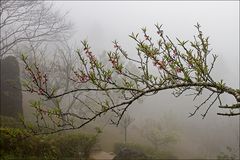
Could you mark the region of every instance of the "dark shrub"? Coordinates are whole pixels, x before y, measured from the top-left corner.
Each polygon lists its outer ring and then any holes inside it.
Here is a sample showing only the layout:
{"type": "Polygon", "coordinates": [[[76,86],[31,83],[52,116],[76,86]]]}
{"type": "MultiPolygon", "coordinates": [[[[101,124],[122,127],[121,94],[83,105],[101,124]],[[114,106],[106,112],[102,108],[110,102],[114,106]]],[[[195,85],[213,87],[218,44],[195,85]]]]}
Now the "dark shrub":
{"type": "Polygon", "coordinates": [[[70,158],[83,160],[88,159],[90,152],[92,148],[95,144],[97,140],[97,137],[92,135],[88,135],[76,133],[70,133],[56,134],[45,136],[32,136],[25,130],[20,128],[0,128],[0,135],[1,133],[0,142],[0,151],[1,159],[68,159],[70,158]],[[30,136],[31,137],[26,138],[26,136],[30,136]]]}
{"type": "Polygon", "coordinates": [[[173,155],[170,151],[159,151],[154,149],[150,147],[143,146],[138,144],[126,143],[128,144],[120,143],[116,143],[114,147],[114,152],[116,153],[116,157],[115,155],[114,160],[121,160],[125,159],[130,160],[139,160],[146,159],[150,160],[163,159],[177,159],[177,157],[173,155]]]}
{"type": "Polygon", "coordinates": [[[32,157],[31,158],[31,159],[35,157],[36,158],[38,157],[42,159],[54,159],[55,156],[56,158],[56,154],[54,151],[54,146],[53,146],[47,141],[46,141],[44,137],[33,136],[26,138],[26,136],[30,136],[30,134],[23,129],[17,128],[0,128],[0,135],[1,133],[0,142],[0,150],[1,156],[5,157],[6,159],[12,157],[16,157],[13,159],[20,159],[18,158],[24,159],[32,157]]]}
{"type": "Polygon", "coordinates": [[[114,150],[115,154],[116,152],[116,157],[115,155],[114,160],[132,160],[134,159],[139,160],[148,159],[148,158],[144,152],[144,150],[142,146],[136,144],[126,143],[128,144],[121,143],[117,143],[116,145],[115,143],[114,150]]]}
{"type": "Polygon", "coordinates": [[[4,116],[0,116],[0,126],[2,127],[17,128],[22,128],[23,126],[21,122],[16,120],[15,118],[11,117],[4,116]]]}
{"type": "Polygon", "coordinates": [[[142,152],[134,149],[126,148],[122,148],[117,154],[114,158],[114,160],[145,160],[149,158],[142,152]]]}
{"type": "Polygon", "coordinates": [[[53,145],[56,146],[58,157],[59,158],[63,158],[61,157],[68,158],[88,159],[91,149],[93,148],[97,141],[97,137],[93,135],[88,135],[77,133],[72,134],[68,133],[67,133],[52,137],[53,145]]]}

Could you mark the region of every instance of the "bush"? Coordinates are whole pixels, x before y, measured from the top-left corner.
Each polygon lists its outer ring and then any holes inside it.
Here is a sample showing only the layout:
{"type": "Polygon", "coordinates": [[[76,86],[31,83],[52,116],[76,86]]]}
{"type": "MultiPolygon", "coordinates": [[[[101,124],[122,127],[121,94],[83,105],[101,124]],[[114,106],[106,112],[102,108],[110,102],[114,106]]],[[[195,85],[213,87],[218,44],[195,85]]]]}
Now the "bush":
{"type": "Polygon", "coordinates": [[[88,159],[91,149],[93,148],[97,141],[97,136],[95,135],[88,135],[77,133],[72,134],[68,133],[64,133],[66,134],[56,135],[58,136],[52,135],[53,136],[51,139],[53,144],[56,148],[57,150],[57,154],[58,158],[63,158],[61,157],[68,158],[88,159]]]}
{"type": "Polygon", "coordinates": [[[119,150],[115,153],[117,153],[115,157],[114,156],[114,160],[141,160],[149,159],[147,155],[143,152],[141,148],[137,147],[137,149],[134,147],[130,147],[126,145],[125,146],[119,145],[117,148],[119,147],[119,150]]]}
{"type": "Polygon", "coordinates": [[[64,133],[60,135],[55,134],[46,136],[33,136],[29,134],[26,130],[19,128],[0,128],[0,135],[1,133],[0,142],[0,153],[1,159],[20,159],[18,158],[25,159],[61,159],[70,158],[87,159],[93,146],[94,146],[97,141],[97,136],[87,135],[77,133],[73,134],[68,133],[68,134],[64,133]],[[27,138],[26,136],[31,136],[27,138]]]}
{"type": "MultiPolygon", "coordinates": [[[[126,149],[139,152],[140,153],[142,153],[146,155],[148,160],[154,159],[152,160],[157,159],[177,159],[177,157],[173,155],[170,151],[159,151],[154,149],[150,147],[144,146],[137,144],[129,143],[123,144],[125,143],[116,143],[114,147],[114,151],[117,155],[122,151],[120,150],[126,149]]],[[[137,158],[140,159],[142,158],[137,158]]],[[[135,157],[134,159],[136,159],[135,157]]]]}
{"type": "Polygon", "coordinates": [[[0,116],[0,126],[3,127],[18,128],[23,128],[23,127],[22,123],[15,118],[6,116],[0,116]]]}
{"type": "Polygon", "coordinates": [[[240,158],[236,155],[239,155],[237,154],[237,150],[232,149],[232,148],[228,146],[227,145],[226,150],[225,152],[220,152],[217,156],[217,160],[236,160],[240,158]]]}
{"type": "Polygon", "coordinates": [[[53,146],[49,143],[45,139],[44,137],[34,136],[32,136],[27,132],[23,129],[17,128],[0,128],[0,135],[1,133],[0,142],[0,150],[1,156],[6,157],[3,159],[12,159],[11,157],[19,158],[23,158],[24,159],[29,158],[33,159],[38,157],[42,159],[53,159],[57,155],[54,151],[54,146],[53,146]],[[26,136],[31,136],[31,137],[26,138],[26,136]]]}

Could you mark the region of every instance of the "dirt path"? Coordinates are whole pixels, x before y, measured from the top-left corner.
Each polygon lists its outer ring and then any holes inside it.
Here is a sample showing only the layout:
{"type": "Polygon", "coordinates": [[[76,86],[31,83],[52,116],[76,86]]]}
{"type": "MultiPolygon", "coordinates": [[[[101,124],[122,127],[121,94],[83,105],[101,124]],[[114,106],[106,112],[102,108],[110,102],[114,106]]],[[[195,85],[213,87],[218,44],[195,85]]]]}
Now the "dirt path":
{"type": "Polygon", "coordinates": [[[109,152],[99,151],[97,152],[93,152],[90,156],[90,160],[112,160],[114,158],[115,154],[113,152],[109,152]]]}

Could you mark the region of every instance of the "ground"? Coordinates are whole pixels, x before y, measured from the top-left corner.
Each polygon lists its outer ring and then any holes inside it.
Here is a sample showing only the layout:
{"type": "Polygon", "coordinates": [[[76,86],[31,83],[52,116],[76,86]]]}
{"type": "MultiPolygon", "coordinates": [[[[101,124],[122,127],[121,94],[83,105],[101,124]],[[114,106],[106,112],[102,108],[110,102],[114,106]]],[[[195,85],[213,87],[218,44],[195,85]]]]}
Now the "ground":
{"type": "Polygon", "coordinates": [[[98,152],[93,152],[90,156],[90,160],[104,160],[102,159],[107,160],[112,160],[115,156],[116,155],[112,152],[96,151],[98,152]]]}

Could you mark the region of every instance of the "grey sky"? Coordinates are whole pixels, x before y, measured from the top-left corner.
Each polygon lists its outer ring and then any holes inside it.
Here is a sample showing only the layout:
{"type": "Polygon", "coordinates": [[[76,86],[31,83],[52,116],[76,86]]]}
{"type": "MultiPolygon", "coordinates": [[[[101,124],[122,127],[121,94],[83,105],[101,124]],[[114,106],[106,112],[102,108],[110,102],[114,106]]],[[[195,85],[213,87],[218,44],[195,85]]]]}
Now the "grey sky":
{"type": "MultiPolygon", "coordinates": [[[[67,2],[61,1],[56,1],[56,8],[63,12],[70,11],[68,17],[75,25],[75,32],[73,38],[76,43],[80,44],[81,40],[87,39],[95,53],[100,54],[105,50],[109,50],[113,49],[112,40],[118,40],[122,46],[128,53],[131,57],[135,55],[135,44],[128,36],[132,32],[136,33],[141,31],[141,27],[147,27],[151,35],[157,34],[153,24],[159,23],[163,25],[164,32],[168,35],[173,38],[177,37],[184,40],[192,40],[193,36],[196,32],[194,25],[199,22],[205,35],[210,36],[210,43],[213,50],[212,53],[219,55],[215,69],[214,76],[217,80],[224,79],[226,84],[235,88],[239,87],[239,1],[214,1],[210,2],[204,1],[182,1],[178,2],[170,1],[153,1],[149,2],[139,1],[122,2],[118,1],[90,1],[86,2],[76,1],[67,2]]],[[[200,115],[204,110],[190,120],[186,118],[188,113],[194,110],[193,106],[197,103],[192,102],[192,98],[183,97],[178,99],[174,99],[171,95],[167,96],[165,91],[153,97],[150,97],[142,103],[133,107],[138,111],[135,116],[141,117],[145,116],[152,117],[158,117],[161,113],[162,109],[168,111],[174,111],[175,118],[180,118],[182,123],[192,123],[193,130],[202,130],[207,128],[210,130],[215,127],[211,133],[218,134],[223,133],[222,141],[215,139],[213,134],[211,139],[216,143],[236,143],[236,124],[239,125],[238,117],[230,119],[223,117],[216,116],[216,110],[211,110],[206,120],[202,120],[200,115]],[[231,128],[228,133],[222,126],[227,126],[231,128]],[[216,128],[220,128],[218,132],[216,128]]],[[[225,102],[231,101],[231,98],[225,98],[225,102]]],[[[203,136],[205,134],[203,130],[203,136]]]]}
{"type": "Polygon", "coordinates": [[[210,2],[202,1],[182,1],[178,2],[174,1],[153,1],[149,2],[143,1],[126,1],[122,2],[118,1],[88,1],[83,2],[79,1],[56,1],[56,8],[64,12],[66,11],[70,11],[68,16],[73,23],[76,31],[73,38],[79,45],[80,40],[87,39],[95,52],[98,53],[102,53],[103,51],[112,49],[112,40],[118,40],[130,55],[134,56],[135,47],[133,41],[127,36],[132,32],[140,32],[141,27],[147,27],[150,33],[155,34],[154,23],[164,24],[164,32],[173,38],[178,37],[186,40],[191,39],[196,32],[195,28],[193,27],[198,21],[201,25],[205,35],[210,36],[210,42],[212,46],[214,54],[218,54],[219,58],[216,67],[222,69],[216,72],[218,78],[223,78],[227,83],[231,83],[232,87],[238,87],[239,59],[239,2],[235,1],[214,1],[210,2]]]}
{"type": "MultiPolygon", "coordinates": [[[[219,55],[219,57],[213,72],[214,76],[217,80],[224,79],[227,85],[234,87],[239,87],[239,2],[235,1],[214,1],[210,2],[204,1],[177,1],[153,1],[149,2],[145,1],[90,1],[55,1],[55,8],[63,12],[69,11],[68,18],[73,22],[75,31],[74,33],[73,40],[79,45],[81,40],[87,39],[91,45],[92,49],[96,54],[100,54],[105,50],[111,50],[113,47],[112,40],[118,40],[122,46],[128,53],[129,55],[134,57],[136,55],[135,44],[128,36],[132,32],[141,32],[141,27],[147,27],[150,34],[154,36],[156,32],[154,25],[155,23],[163,24],[164,33],[173,38],[177,37],[184,40],[193,40],[193,35],[197,33],[194,25],[198,22],[201,24],[203,32],[206,36],[210,36],[210,46],[213,50],[212,53],[219,55]]],[[[231,98],[226,100],[231,102],[231,98]]]]}

